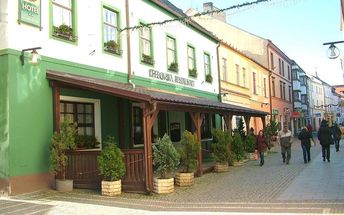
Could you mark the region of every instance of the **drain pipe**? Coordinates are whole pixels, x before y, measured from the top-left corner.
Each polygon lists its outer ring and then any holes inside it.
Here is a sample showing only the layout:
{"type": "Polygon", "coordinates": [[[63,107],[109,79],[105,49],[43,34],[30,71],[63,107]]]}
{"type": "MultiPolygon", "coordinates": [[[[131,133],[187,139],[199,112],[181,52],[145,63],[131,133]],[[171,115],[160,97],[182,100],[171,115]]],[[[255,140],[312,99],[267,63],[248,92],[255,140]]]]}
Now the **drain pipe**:
{"type": "MultiPolygon", "coordinates": [[[[126,29],[127,43],[127,71],[128,75],[127,78],[128,83],[130,83],[135,89],[135,86],[131,79],[132,74],[131,71],[131,52],[130,35],[130,30],[128,29],[126,29]]],[[[128,28],[130,26],[129,17],[129,0],[127,0],[125,1],[126,19],[126,27],[128,28]]]]}

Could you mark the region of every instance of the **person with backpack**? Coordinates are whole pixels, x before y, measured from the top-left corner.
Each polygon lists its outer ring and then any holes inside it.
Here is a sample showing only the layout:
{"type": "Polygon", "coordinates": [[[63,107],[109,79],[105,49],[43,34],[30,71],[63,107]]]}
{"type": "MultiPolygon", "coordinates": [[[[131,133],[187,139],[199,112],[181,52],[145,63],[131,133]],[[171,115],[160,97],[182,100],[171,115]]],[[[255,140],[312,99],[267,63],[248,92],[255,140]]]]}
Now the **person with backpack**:
{"type": "Polygon", "coordinates": [[[304,163],[310,162],[311,158],[310,154],[311,142],[312,136],[311,134],[306,127],[303,127],[301,131],[298,136],[298,139],[301,140],[301,147],[302,147],[304,163]]]}

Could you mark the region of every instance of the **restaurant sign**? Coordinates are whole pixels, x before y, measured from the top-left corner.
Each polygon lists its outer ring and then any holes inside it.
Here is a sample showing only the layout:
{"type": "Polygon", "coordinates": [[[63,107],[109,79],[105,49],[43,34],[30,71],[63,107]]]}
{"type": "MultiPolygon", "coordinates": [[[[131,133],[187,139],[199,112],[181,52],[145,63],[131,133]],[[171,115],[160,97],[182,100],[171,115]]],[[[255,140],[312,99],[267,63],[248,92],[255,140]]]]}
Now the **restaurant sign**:
{"type": "Polygon", "coordinates": [[[37,27],[41,29],[41,0],[19,0],[19,13],[18,24],[23,23],[31,25],[37,27]]]}
{"type": "Polygon", "coordinates": [[[151,69],[149,71],[149,77],[157,79],[164,81],[176,83],[181,84],[187,86],[194,87],[195,85],[194,81],[189,79],[185,78],[175,75],[169,73],[165,73],[161,72],[151,69]]]}

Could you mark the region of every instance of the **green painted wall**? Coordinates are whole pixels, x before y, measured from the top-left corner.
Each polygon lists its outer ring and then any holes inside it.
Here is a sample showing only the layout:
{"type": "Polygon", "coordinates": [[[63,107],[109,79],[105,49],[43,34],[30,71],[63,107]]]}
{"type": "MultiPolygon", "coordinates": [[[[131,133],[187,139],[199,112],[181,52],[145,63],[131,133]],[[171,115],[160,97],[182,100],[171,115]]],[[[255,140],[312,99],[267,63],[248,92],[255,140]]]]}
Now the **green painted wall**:
{"type": "Polygon", "coordinates": [[[4,54],[2,55],[0,52],[0,109],[0,180],[2,179],[6,180],[8,178],[9,174],[9,164],[8,160],[9,156],[9,133],[8,129],[9,123],[9,114],[8,109],[9,111],[8,104],[9,106],[8,87],[8,55],[4,54]]]}

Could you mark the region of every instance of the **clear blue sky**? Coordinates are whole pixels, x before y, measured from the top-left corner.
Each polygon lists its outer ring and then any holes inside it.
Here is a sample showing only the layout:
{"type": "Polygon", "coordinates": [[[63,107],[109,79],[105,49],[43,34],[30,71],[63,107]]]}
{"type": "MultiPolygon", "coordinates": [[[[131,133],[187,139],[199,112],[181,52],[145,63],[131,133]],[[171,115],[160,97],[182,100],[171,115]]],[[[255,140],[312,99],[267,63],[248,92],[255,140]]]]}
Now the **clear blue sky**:
{"type": "MultiPolygon", "coordinates": [[[[322,45],[325,42],[344,40],[344,34],[340,30],[340,0],[271,0],[270,2],[239,9],[227,11],[227,22],[240,28],[264,38],[272,40],[288,57],[294,60],[308,73],[314,75],[316,70],[321,79],[332,85],[343,84],[342,72],[339,58],[335,60],[329,60],[326,55],[327,47],[322,45]]],[[[184,10],[184,11],[191,7],[202,11],[203,3],[211,0],[170,0],[171,3],[184,10]]],[[[245,2],[250,2],[256,0],[213,0],[213,5],[221,9],[225,8],[245,2]]],[[[340,56],[344,56],[344,43],[337,45],[341,52],[340,56]]]]}

